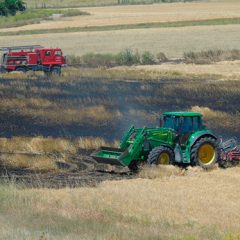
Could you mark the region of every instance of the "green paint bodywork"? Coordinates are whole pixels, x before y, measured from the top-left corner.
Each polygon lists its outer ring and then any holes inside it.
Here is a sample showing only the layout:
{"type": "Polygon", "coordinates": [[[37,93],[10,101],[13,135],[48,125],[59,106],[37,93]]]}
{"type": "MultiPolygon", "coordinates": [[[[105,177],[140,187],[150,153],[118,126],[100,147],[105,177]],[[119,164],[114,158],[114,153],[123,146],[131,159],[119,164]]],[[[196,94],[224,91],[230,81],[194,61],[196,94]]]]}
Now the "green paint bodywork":
{"type": "Polygon", "coordinates": [[[181,163],[190,163],[191,161],[190,154],[192,145],[201,137],[206,136],[211,136],[216,138],[211,131],[206,129],[202,122],[202,114],[193,112],[167,112],[163,114],[163,117],[169,117],[173,119],[174,122],[176,119],[184,121],[184,118],[189,118],[194,126],[192,118],[197,118],[198,123],[198,127],[194,131],[181,133],[182,132],[175,129],[163,127],[151,128],[134,128],[134,126],[131,126],[122,139],[119,146],[119,149],[110,149],[112,148],[105,149],[101,149],[93,153],[92,156],[97,160],[102,160],[102,162],[120,163],[122,165],[127,166],[131,165],[134,161],[146,161],[148,155],[153,148],[160,146],[166,146],[174,150],[179,152],[180,158],[175,158],[175,161],[181,163]],[[181,138],[185,139],[184,141],[180,140],[181,138]]]}
{"type": "Polygon", "coordinates": [[[184,117],[202,117],[202,114],[201,113],[193,112],[165,112],[164,114],[165,116],[169,116],[184,117]]]}

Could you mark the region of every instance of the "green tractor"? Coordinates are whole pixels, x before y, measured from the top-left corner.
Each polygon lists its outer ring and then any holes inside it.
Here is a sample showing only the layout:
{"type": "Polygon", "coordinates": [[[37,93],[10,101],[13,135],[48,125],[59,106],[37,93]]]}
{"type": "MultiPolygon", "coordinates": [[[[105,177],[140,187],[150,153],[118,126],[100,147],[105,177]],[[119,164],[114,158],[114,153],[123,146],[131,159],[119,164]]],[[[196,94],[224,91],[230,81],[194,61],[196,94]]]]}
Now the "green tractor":
{"type": "Polygon", "coordinates": [[[123,137],[121,142],[119,148],[102,147],[90,155],[98,162],[110,164],[127,166],[132,170],[136,170],[138,165],[142,162],[147,161],[150,165],[167,164],[179,164],[198,165],[205,169],[212,168],[218,159],[218,139],[214,134],[203,125],[202,114],[193,112],[165,112],[161,118],[160,123],[160,127],[154,128],[135,128],[132,126],[123,137]]]}

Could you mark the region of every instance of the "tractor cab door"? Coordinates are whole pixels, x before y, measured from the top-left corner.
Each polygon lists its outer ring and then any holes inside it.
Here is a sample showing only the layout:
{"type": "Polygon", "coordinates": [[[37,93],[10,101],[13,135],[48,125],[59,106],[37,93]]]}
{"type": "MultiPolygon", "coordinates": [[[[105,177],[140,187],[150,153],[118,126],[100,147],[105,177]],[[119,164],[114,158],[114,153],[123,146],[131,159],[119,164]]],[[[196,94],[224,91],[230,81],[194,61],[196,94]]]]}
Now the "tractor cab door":
{"type": "Polygon", "coordinates": [[[201,124],[200,117],[180,117],[179,124],[179,132],[178,130],[179,136],[179,142],[181,146],[182,146],[186,145],[189,138],[192,134],[193,133],[197,131],[201,128],[201,124]]]}

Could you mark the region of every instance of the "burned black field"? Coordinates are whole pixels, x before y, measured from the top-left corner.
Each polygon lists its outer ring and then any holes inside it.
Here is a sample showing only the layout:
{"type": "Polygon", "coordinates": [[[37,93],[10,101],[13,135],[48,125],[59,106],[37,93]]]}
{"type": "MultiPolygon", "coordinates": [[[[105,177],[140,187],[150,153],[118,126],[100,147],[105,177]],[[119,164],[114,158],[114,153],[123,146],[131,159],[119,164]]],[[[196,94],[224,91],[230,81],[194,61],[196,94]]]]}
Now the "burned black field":
{"type": "Polygon", "coordinates": [[[43,76],[16,76],[10,74],[0,78],[0,94],[1,98],[0,109],[0,131],[2,137],[27,136],[61,137],[72,138],[89,136],[100,137],[108,141],[119,140],[123,134],[132,124],[136,126],[157,126],[160,113],[167,111],[199,110],[203,112],[206,120],[206,125],[211,128],[217,133],[225,137],[230,137],[239,133],[239,113],[240,85],[239,81],[220,81],[208,79],[161,78],[152,80],[122,79],[111,79],[107,78],[66,76],[47,79],[43,76]]]}
{"type": "Polygon", "coordinates": [[[215,77],[207,76],[196,77],[196,76],[161,75],[157,78],[152,79],[148,78],[144,80],[136,74],[129,76],[117,74],[117,78],[113,76],[97,76],[92,69],[79,69],[77,74],[63,73],[63,76],[47,78],[41,75],[27,74],[10,74],[2,75],[0,79],[0,131],[1,135],[0,142],[0,173],[2,181],[14,181],[28,187],[51,187],[56,188],[86,186],[95,186],[102,181],[134,178],[136,176],[125,169],[110,169],[106,166],[101,166],[89,158],[90,152],[102,145],[116,146],[127,129],[132,125],[139,127],[154,127],[159,125],[159,115],[165,111],[197,111],[203,113],[206,126],[225,139],[235,136],[239,139],[240,119],[239,107],[240,91],[240,82],[236,80],[220,80],[215,77]]]}

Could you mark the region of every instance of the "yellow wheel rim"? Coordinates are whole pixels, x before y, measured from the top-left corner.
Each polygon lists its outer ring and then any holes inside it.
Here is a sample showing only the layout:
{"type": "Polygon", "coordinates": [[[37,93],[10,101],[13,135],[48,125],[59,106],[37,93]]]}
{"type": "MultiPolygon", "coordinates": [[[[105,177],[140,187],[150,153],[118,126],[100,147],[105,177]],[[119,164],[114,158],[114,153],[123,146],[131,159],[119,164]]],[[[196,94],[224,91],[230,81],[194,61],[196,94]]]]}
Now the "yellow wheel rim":
{"type": "Polygon", "coordinates": [[[158,158],[158,159],[157,163],[160,164],[166,165],[170,164],[170,157],[168,153],[161,153],[158,158]]]}
{"type": "Polygon", "coordinates": [[[198,153],[198,158],[201,163],[205,165],[208,165],[212,163],[215,159],[216,154],[214,146],[211,145],[211,144],[205,143],[207,144],[204,144],[199,148],[198,153]]]}

